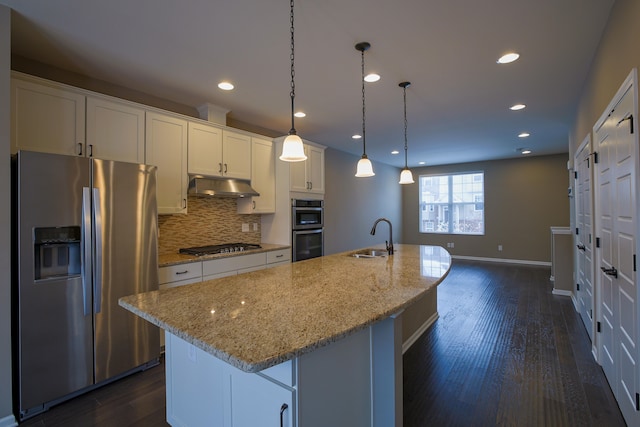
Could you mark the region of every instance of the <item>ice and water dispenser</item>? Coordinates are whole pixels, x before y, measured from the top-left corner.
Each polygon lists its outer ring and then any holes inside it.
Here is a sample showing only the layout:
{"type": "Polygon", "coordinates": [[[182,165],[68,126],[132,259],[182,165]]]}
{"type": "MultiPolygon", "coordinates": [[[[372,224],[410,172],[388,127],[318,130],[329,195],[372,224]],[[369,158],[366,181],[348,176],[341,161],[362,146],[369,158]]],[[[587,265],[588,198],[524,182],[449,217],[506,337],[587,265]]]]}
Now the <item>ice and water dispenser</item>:
{"type": "Polygon", "coordinates": [[[70,226],[66,227],[50,227],[34,228],[34,250],[35,272],[35,280],[39,280],[73,276],[77,276],[81,274],[81,230],[79,226],[70,226]]]}

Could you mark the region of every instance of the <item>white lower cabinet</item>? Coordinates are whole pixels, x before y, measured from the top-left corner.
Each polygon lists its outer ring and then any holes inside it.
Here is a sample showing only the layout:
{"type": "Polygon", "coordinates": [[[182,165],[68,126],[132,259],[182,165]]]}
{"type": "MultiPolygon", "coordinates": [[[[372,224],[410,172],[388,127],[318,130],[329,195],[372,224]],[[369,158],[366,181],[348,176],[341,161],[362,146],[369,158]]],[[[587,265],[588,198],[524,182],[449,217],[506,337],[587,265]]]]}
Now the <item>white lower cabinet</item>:
{"type": "Polygon", "coordinates": [[[220,360],[172,334],[167,333],[166,372],[167,394],[167,422],[174,427],[198,426],[227,427],[283,426],[290,427],[294,426],[294,389],[277,384],[257,374],[246,373],[220,360]]]}
{"type": "Polygon", "coordinates": [[[256,254],[252,254],[239,256],[208,260],[202,262],[202,272],[204,281],[236,274],[241,273],[258,270],[265,268],[266,260],[266,253],[258,253],[256,254]]]}

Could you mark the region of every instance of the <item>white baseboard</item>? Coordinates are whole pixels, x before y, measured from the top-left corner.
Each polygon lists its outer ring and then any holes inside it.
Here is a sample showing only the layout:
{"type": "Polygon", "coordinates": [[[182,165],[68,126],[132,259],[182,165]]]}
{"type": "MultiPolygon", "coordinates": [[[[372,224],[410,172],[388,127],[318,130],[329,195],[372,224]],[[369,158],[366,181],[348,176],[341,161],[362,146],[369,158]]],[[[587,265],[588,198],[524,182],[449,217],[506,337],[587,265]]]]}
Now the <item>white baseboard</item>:
{"type": "Polygon", "coordinates": [[[572,297],[573,295],[572,291],[555,289],[555,287],[552,291],[552,294],[556,295],[567,296],[572,297]]]}
{"type": "Polygon", "coordinates": [[[495,258],[481,257],[465,256],[457,255],[452,255],[451,258],[458,259],[480,261],[511,264],[525,265],[540,266],[551,267],[551,262],[536,261],[528,260],[506,259],[495,258]]]}
{"type": "Polygon", "coordinates": [[[14,427],[18,426],[18,425],[13,415],[9,415],[5,417],[0,419],[0,427],[14,427]]]}
{"type": "Polygon", "coordinates": [[[403,343],[402,348],[402,353],[404,354],[419,338],[437,319],[438,319],[439,315],[437,311],[428,319],[403,343]]]}
{"type": "Polygon", "coordinates": [[[574,307],[574,309],[577,311],[575,312],[579,312],[578,300],[577,299],[575,294],[573,292],[571,296],[574,307]]]}

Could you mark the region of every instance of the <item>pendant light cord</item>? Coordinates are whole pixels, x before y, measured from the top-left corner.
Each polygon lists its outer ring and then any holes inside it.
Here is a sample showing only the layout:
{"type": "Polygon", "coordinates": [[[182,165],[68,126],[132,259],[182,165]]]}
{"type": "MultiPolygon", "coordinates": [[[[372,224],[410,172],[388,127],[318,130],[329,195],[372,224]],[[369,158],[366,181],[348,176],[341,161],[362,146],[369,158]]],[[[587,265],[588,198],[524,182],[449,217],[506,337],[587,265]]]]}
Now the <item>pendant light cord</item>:
{"type": "Polygon", "coordinates": [[[366,157],[366,141],[365,120],[365,115],[366,111],[365,106],[365,82],[364,78],[365,74],[364,73],[365,66],[364,61],[364,55],[365,47],[361,51],[361,66],[362,74],[361,78],[362,86],[362,128],[363,150],[363,157],[367,158],[366,157]]]}
{"type": "Polygon", "coordinates": [[[408,149],[407,144],[407,117],[406,96],[406,84],[403,88],[404,111],[404,139],[405,161],[405,169],[409,168],[408,167],[408,162],[407,153],[408,149]]]}
{"type": "Polygon", "coordinates": [[[294,0],[290,0],[290,38],[291,40],[290,45],[291,51],[290,55],[291,67],[291,89],[290,93],[291,101],[291,129],[289,133],[291,135],[295,135],[296,131],[294,125],[294,115],[295,107],[294,109],[295,89],[295,69],[294,65],[295,55],[294,25],[294,0]]]}

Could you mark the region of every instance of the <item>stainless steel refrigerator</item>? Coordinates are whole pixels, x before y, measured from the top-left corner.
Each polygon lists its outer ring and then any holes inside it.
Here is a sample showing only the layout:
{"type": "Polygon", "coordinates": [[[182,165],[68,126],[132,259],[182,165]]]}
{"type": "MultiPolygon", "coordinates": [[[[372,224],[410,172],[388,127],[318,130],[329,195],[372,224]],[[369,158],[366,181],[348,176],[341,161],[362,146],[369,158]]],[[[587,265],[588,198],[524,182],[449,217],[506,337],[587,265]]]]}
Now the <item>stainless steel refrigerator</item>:
{"type": "Polygon", "coordinates": [[[16,415],[22,420],[48,409],[53,405],[116,378],[157,363],[160,353],[158,328],[118,306],[118,297],[158,289],[157,243],[156,167],[152,166],[42,153],[20,151],[14,160],[14,252],[15,256],[13,294],[15,388],[16,415]]]}

